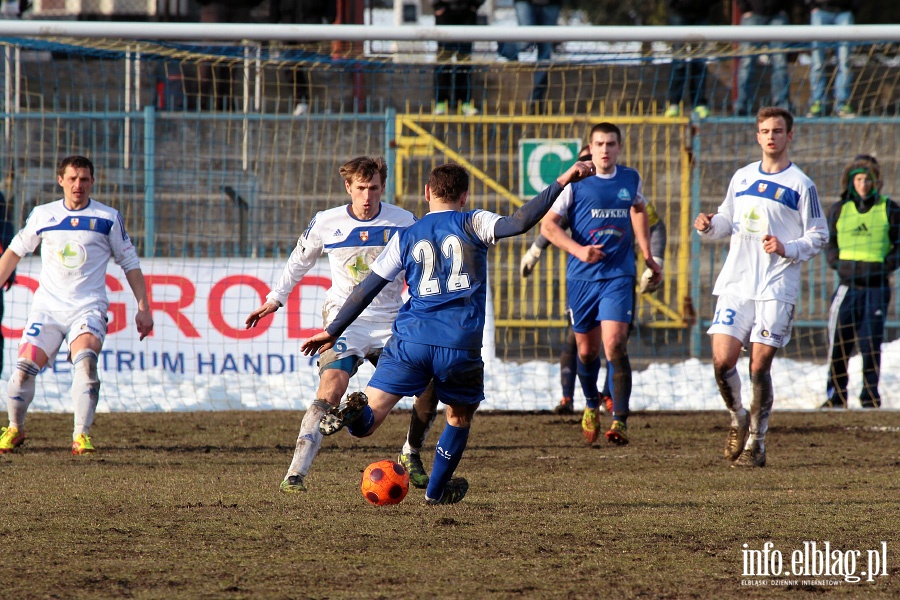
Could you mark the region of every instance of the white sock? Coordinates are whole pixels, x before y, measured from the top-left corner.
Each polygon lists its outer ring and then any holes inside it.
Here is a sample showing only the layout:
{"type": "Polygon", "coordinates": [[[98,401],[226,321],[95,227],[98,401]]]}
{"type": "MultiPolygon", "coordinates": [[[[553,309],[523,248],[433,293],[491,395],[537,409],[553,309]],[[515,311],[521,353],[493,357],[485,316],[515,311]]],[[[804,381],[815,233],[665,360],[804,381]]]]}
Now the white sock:
{"type": "Polygon", "coordinates": [[[738,418],[747,413],[743,407],[741,395],[741,380],[736,368],[732,369],[720,376],[717,374],[716,379],[717,385],[724,402],[731,415],[731,423],[733,427],[738,426],[738,418]]]}
{"type": "Polygon", "coordinates": [[[404,444],[401,451],[402,454],[420,454],[420,448],[413,448],[410,444],[408,440],[404,444]]]}
{"type": "Polygon", "coordinates": [[[730,410],[729,412],[731,417],[731,427],[739,427],[741,421],[748,419],[748,414],[747,410],[741,407],[739,411],[730,410]]]}
{"type": "Polygon", "coordinates": [[[774,399],[774,391],[771,376],[769,372],[758,374],[751,374],[751,382],[753,386],[753,399],[751,403],[750,420],[750,435],[747,443],[755,442],[758,444],[757,448],[762,450],[774,399]]]}
{"type": "Polygon", "coordinates": [[[73,369],[74,373],[71,392],[74,403],[74,422],[73,439],[82,433],[88,435],[93,421],[99,398],[100,383],[98,375],[97,362],[98,354],[90,349],[85,349],[78,352],[73,358],[73,369]]]}
{"type": "Polygon", "coordinates": [[[319,423],[322,417],[331,406],[323,400],[317,399],[304,414],[296,443],[292,461],[285,478],[299,475],[305,478],[320,448],[323,437],[318,428],[319,423]]]}
{"type": "Polygon", "coordinates": [[[18,358],[15,369],[12,374],[8,383],[8,397],[7,404],[10,427],[23,431],[28,407],[34,399],[35,391],[35,378],[41,370],[36,363],[26,358],[18,358]]]}

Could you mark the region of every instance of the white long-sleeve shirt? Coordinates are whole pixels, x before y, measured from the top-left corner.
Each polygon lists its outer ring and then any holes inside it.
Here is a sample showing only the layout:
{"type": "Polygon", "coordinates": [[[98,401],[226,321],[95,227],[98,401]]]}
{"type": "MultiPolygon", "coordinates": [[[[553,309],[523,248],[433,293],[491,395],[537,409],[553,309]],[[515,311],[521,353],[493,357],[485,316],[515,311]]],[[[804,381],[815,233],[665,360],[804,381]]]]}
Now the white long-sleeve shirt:
{"type": "Polygon", "coordinates": [[[829,237],[826,219],[819,200],[814,182],[793,163],[783,171],[776,173],[763,173],[760,162],[754,162],[738,170],[731,180],[725,200],[711,220],[710,227],[702,236],[711,239],[731,236],[729,252],[714,288],[713,295],[730,295],[757,300],[778,300],[795,304],[799,293],[801,262],[808,261],[824,248],[829,237]],[[777,237],[784,245],[785,257],[766,253],[763,247],[763,239],[767,234],[777,237]]]}
{"type": "MultiPolygon", "coordinates": [[[[382,203],[379,212],[373,219],[365,221],[358,219],[351,214],[349,205],[340,206],[317,213],[299,239],[278,281],[267,296],[267,300],[274,300],[283,305],[294,288],[323,254],[328,254],[331,271],[332,284],[327,293],[323,310],[326,327],[353,290],[370,272],[370,266],[381,253],[393,235],[415,223],[416,219],[411,213],[394,205],[382,203]]],[[[398,278],[383,289],[360,317],[376,320],[393,321],[402,303],[403,278],[398,278]]]]}
{"type": "Polygon", "coordinates": [[[32,253],[40,243],[42,264],[38,288],[34,296],[32,311],[62,312],[70,314],[93,308],[105,314],[109,306],[105,281],[107,265],[111,257],[126,272],[140,268],[140,262],[118,211],[93,199],[81,210],[69,210],[61,199],[34,208],[28,218],[25,227],[19,231],[10,244],[9,249],[22,258],[32,253]]]}

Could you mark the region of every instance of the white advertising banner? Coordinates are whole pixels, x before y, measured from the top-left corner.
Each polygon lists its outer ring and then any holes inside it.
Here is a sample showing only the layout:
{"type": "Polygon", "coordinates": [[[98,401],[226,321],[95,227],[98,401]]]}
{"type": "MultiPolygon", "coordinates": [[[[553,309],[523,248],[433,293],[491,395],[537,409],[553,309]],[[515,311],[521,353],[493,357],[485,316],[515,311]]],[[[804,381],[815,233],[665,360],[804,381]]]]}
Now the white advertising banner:
{"type": "MultiPolygon", "coordinates": [[[[261,408],[303,409],[313,402],[318,384],[316,358],[301,355],[300,342],[322,329],[321,308],[331,281],[327,260],[320,261],[294,289],[285,306],[250,330],[245,328],[246,317],[263,303],[271,285],[278,279],[285,263],[284,259],[142,259],[155,326],[152,335],[140,342],[134,324],[136,302],[122,270],[111,262],[107,272],[107,290],[110,301],[108,334],[99,361],[102,382],[100,410],[199,410],[261,408]]],[[[16,351],[38,281],[41,261],[30,256],[19,263],[16,284],[6,293],[2,332],[6,342],[4,352],[4,380],[15,363],[16,351]]],[[[33,410],[72,411],[68,391],[71,380],[71,365],[66,361],[66,345],[40,376],[33,410]]],[[[367,363],[352,381],[350,390],[363,389],[373,370],[367,363]]],[[[485,362],[493,359],[493,327],[486,332],[485,362]]]]}
{"type": "MultiPolygon", "coordinates": [[[[263,303],[271,285],[280,275],[284,261],[236,259],[180,259],[176,262],[163,259],[143,259],[142,264],[155,324],[154,332],[144,341],[139,341],[134,322],[136,303],[123,272],[112,262],[107,270],[107,290],[110,301],[108,334],[100,360],[100,371],[128,372],[158,370],[177,375],[219,375],[227,373],[284,374],[307,368],[310,360],[299,354],[299,342],[322,329],[321,309],[325,292],[332,285],[327,263],[321,261],[296,287],[285,306],[275,314],[265,318],[254,329],[246,329],[244,323],[248,315],[263,303]]],[[[37,289],[40,262],[34,258],[20,262],[16,283],[6,295],[6,313],[3,319],[3,336],[11,342],[20,340],[30,305],[33,291],[37,289]]],[[[53,371],[68,371],[64,349],[51,366],[53,371]]],[[[16,343],[8,343],[4,366],[14,365],[16,343]]]]}
{"type": "MultiPolygon", "coordinates": [[[[300,342],[321,328],[321,304],[331,282],[326,260],[321,261],[295,289],[286,306],[248,332],[244,326],[247,315],[261,304],[271,284],[279,278],[284,259],[145,259],[142,263],[153,308],[155,331],[146,341],[138,341],[134,324],[136,304],[121,269],[112,263],[108,270],[109,332],[100,361],[102,386],[98,411],[305,410],[315,399],[319,381],[315,359],[299,354],[300,342]]],[[[538,359],[524,362],[498,360],[494,355],[492,305],[489,301],[484,350],[486,398],[480,410],[550,410],[559,400],[559,368],[557,360],[538,359]]],[[[653,362],[643,371],[634,371],[631,410],[721,410],[721,402],[709,364],[694,358],[669,363],[653,362]]],[[[39,276],[40,260],[28,257],[17,268],[17,284],[4,294],[4,380],[0,385],[0,401],[6,401],[5,379],[15,364],[16,350],[39,276]]],[[[773,365],[773,381],[783,392],[779,400],[784,409],[814,409],[822,402],[828,366],[782,359],[773,365]]],[[[65,360],[65,348],[37,379],[36,394],[30,411],[71,412],[71,365],[65,360]]],[[[883,347],[882,400],[884,409],[898,409],[900,340],[883,347]]],[[[348,391],[363,390],[374,369],[367,362],[352,379],[348,391]]],[[[747,359],[742,359],[738,369],[744,379],[743,390],[749,390],[747,359]]],[[[860,381],[851,379],[850,396],[859,395],[860,381]]],[[[860,371],[858,355],[850,363],[851,373],[860,371]]],[[[405,398],[397,407],[410,408],[413,399],[405,398]]],[[[577,393],[576,406],[584,401],[577,393]]]]}

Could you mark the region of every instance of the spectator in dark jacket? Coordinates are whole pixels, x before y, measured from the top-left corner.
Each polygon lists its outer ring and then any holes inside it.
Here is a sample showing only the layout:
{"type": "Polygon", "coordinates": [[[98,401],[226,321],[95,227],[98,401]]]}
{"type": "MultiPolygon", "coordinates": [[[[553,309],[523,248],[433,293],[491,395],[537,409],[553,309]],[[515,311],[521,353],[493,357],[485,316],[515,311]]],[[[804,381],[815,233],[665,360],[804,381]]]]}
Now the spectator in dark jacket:
{"type": "MultiPolygon", "coordinates": [[[[789,25],[789,11],[791,10],[792,0],[736,0],[741,14],[741,26],[764,25],[789,25]]],[[[758,49],[760,44],[741,44],[741,57],[738,73],[738,95],[735,106],[735,114],[739,116],[754,114],[754,106],[757,94],[754,78],[758,57],[754,50],[758,49]]],[[[771,69],[770,88],[770,101],[766,104],[791,110],[787,62],[783,44],[771,43],[767,45],[769,64],[771,69]]]]}
{"type": "Polygon", "coordinates": [[[840,282],[832,301],[828,325],[830,365],[824,408],[847,407],[848,361],[857,343],[862,358],[863,380],[860,402],[863,409],[880,407],[879,381],[881,352],[886,316],[891,293],[891,274],[900,264],[900,205],[880,193],[881,177],[879,165],[872,156],[860,155],[847,166],[841,178],[842,190],[840,199],[828,213],[829,237],[826,254],[829,265],[838,272],[840,282]]]}
{"type": "MultiPolygon", "coordinates": [[[[688,104],[699,118],[705,118],[709,115],[708,103],[705,90],[707,74],[706,61],[702,57],[685,60],[684,56],[689,55],[692,50],[690,45],[674,44],[671,76],[667,96],[666,117],[676,117],[681,115],[681,101],[686,91],[688,95],[688,104]]],[[[715,3],[708,0],[668,0],[668,25],[682,27],[687,26],[708,25],[710,10],[715,3]]]]}
{"type": "MultiPolygon", "coordinates": [[[[435,114],[446,114],[454,109],[467,116],[477,115],[479,111],[472,102],[471,66],[469,62],[473,46],[471,42],[439,42],[437,60],[434,77],[436,95],[435,114]]],[[[433,6],[436,25],[475,25],[477,21],[477,10],[485,0],[433,0],[433,6]]]]}
{"type": "MultiPolygon", "coordinates": [[[[851,25],[855,23],[854,12],[862,6],[862,0],[805,0],[811,9],[810,25],[851,25]]],[[[806,117],[817,117],[825,115],[827,111],[826,100],[826,88],[827,78],[824,74],[826,44],[814,41],[810,73],[811,103],[806,117]]],[[[842,118],[857,116],[850,102],[850,82],[851,76],[849,60],[849,43],[843,42],[837,45],[838,69],[833,91],[835,102],[833,112],[842,118]]]]}

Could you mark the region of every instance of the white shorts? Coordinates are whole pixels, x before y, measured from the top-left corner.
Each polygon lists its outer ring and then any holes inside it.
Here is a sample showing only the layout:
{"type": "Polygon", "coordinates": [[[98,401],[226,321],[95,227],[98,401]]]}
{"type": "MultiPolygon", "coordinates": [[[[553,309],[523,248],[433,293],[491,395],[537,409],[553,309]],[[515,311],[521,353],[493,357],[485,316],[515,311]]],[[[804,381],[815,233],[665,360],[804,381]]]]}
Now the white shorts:
{"type": "Polygon", "coordinates": [[[49,358],[48,362],[52,363],[64,339],[70,345],[80,335],[86,333],[91,334],[99,340],[102,346],[106,336],[108,324],[106,315],[97,310],[91,309],[69,315],[57,312],[37,312],[30,314],[25,326],[20,344],[28,343],[41,349],[49,358]]]}
{"type": "Polygon", "coordinates": [[[760,343],[778,348],[785,348],[791,337],[794,305],[786,302],[775,300],[759,301],[732,296],[724,295],[718,297],[713,323],[708,330],[708,334],[725,334],[740,340],[745,348],[751,343],[760,343]]]}
{"type": "Polygon", "coordinates": [[[343,333],[332,348],[322,353],[318,361],[320,372],[330,365],[350,356],[358,358],[352,369],[351,375],[355,374],[357,367],[366,359],[375,362],[392,334],[392,322],[357,319],[343,333]]]}

